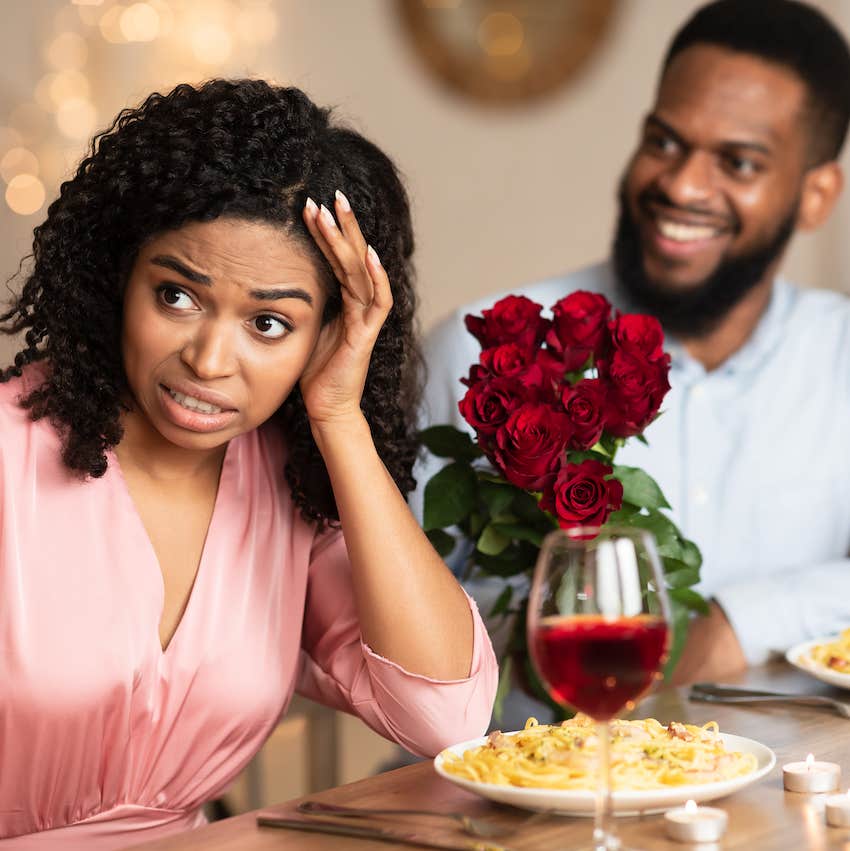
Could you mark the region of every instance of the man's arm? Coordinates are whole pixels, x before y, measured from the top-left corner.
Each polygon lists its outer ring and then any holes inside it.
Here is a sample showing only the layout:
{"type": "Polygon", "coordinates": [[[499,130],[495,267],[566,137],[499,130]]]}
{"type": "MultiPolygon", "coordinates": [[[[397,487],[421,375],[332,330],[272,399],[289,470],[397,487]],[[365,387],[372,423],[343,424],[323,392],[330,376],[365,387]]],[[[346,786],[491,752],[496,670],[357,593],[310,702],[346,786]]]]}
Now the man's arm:
{"type": "Polygon", "coordinates": [[[850,557],[774,574],[768,578],[739,582],[716,590],[708,617],[697,618],[692,622],[685,648],[675,673],[674,682],[681,684],[702,680],[716,680],[739,671],[745,666],[764,663],[773,653],[782,652],[801,642],[838,633],[850,624],[850,557]]]}

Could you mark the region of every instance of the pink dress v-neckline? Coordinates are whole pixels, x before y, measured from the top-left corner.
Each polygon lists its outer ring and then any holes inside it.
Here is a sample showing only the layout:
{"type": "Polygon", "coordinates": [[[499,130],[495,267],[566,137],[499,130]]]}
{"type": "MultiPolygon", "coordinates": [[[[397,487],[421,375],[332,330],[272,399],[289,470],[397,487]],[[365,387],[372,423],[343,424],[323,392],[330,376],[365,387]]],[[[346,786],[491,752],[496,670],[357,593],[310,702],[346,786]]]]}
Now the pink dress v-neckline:
{"type": "Polygon", "coordinates": [[[118,482],[116,489],[123,495],[128,516],[135,516],[136,536],[132,543],[141,552],[147,550],[151,568],[160,581],[160,614],[156,624],[155,634],[163,659],[168,656],[170,650],[178,639],[186,621],[192,617],[192,610],[198,606],[195,602],[196,596],[203,596],[200,587],[205,580],[207,553],[216,546],[216,538],[221,515],[227,511],[222,505],[230,491],[231,461],[230,463],[232,441],[226,447],[223,459],[213,507],[193,584],[180,618],[167,644],[163,647],[159,634],[159,629],[165,602],[165,582],[155,549],[134,500],[116,452],[113,450],[108,453],[109,463],[107,474],[115,477],[118,482]]]}

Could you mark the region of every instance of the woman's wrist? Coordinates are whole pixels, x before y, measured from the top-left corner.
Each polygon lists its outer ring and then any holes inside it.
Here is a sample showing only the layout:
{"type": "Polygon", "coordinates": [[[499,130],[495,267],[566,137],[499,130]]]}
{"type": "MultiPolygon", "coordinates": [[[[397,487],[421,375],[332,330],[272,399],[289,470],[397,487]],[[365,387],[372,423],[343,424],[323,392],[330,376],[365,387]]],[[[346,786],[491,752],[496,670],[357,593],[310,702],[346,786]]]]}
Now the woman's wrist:
{"type": "Polygon", "coordinates": [[[357,411],[319,420],[310,419],[310,426],[313,437],[320,451],[324,456],[338,446],[345,448],[355,441],[362,449],[363,441],[367,440],[372,443],[371,429],[362,411],[358,409],[357,411]]]}

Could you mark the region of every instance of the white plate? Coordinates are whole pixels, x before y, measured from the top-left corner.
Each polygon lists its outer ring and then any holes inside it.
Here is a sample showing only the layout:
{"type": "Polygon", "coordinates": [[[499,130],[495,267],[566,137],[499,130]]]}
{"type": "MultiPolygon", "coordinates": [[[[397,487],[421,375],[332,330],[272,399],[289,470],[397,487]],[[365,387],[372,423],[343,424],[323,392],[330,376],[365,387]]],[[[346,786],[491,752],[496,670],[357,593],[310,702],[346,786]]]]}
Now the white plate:
{"type": "MultiPolygon", "coordinates": [[[[615,815],[630,815],[663,811],[692,799],[698,802],[710,801],[731,794],[763,777],[772,769],[776,761],[774,753],[763,744],[745,737],[720,733],[727,751],[755,754],[758,766],[752,773],[729,780],[651,790],[629,791],[620,790],[612,792],[612,805],[615,815]]],[[[595,797],[594,791],[519,787],[482,783],[462,778],[447,772],[444,766],[444,754],[448,751],[460,756],[467,749],[483,745],[488,739],[484,737],[455,745],[445,750],[435,758],[435,769],[444,778],[471,792],[494,801],[532,810],[550,810],[573,816],[590,816],[594,815],[595,797]]]]}
{"type": "Polygon", "coordinates": [[[798,644],[787,651],[786,658],[790,664],[822,681],[841,688],[850,690],[850,674],[841,673],[833,670],[811,659],[810,652],[816,645],[828,643],[836,640],[839,636],[830,636],[798,644]]]}

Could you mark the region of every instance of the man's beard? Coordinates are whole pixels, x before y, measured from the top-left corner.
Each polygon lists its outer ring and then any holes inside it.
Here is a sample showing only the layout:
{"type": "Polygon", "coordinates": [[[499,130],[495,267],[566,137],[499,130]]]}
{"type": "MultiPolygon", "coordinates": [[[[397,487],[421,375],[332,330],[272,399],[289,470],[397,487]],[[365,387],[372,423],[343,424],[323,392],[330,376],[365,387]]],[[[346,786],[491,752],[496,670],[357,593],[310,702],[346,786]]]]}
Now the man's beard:
{"type": "Polygon", "coordinates": [[[636,308],[657,317],[666,331],[685,339],[702,337],[714,330],[723,318],[757,285],[763,280],[768,269],[784,250],[794,230],[799,202],[794,204],[773,235],[744,255],[723,260],[714,272],[697,284],[687,288],[670,288],[650,280],[645,272],[638,228],[629,210],[622,189],[620,195],[620,213],[613,248],[614,268],[622,291],[636,308]]]}

